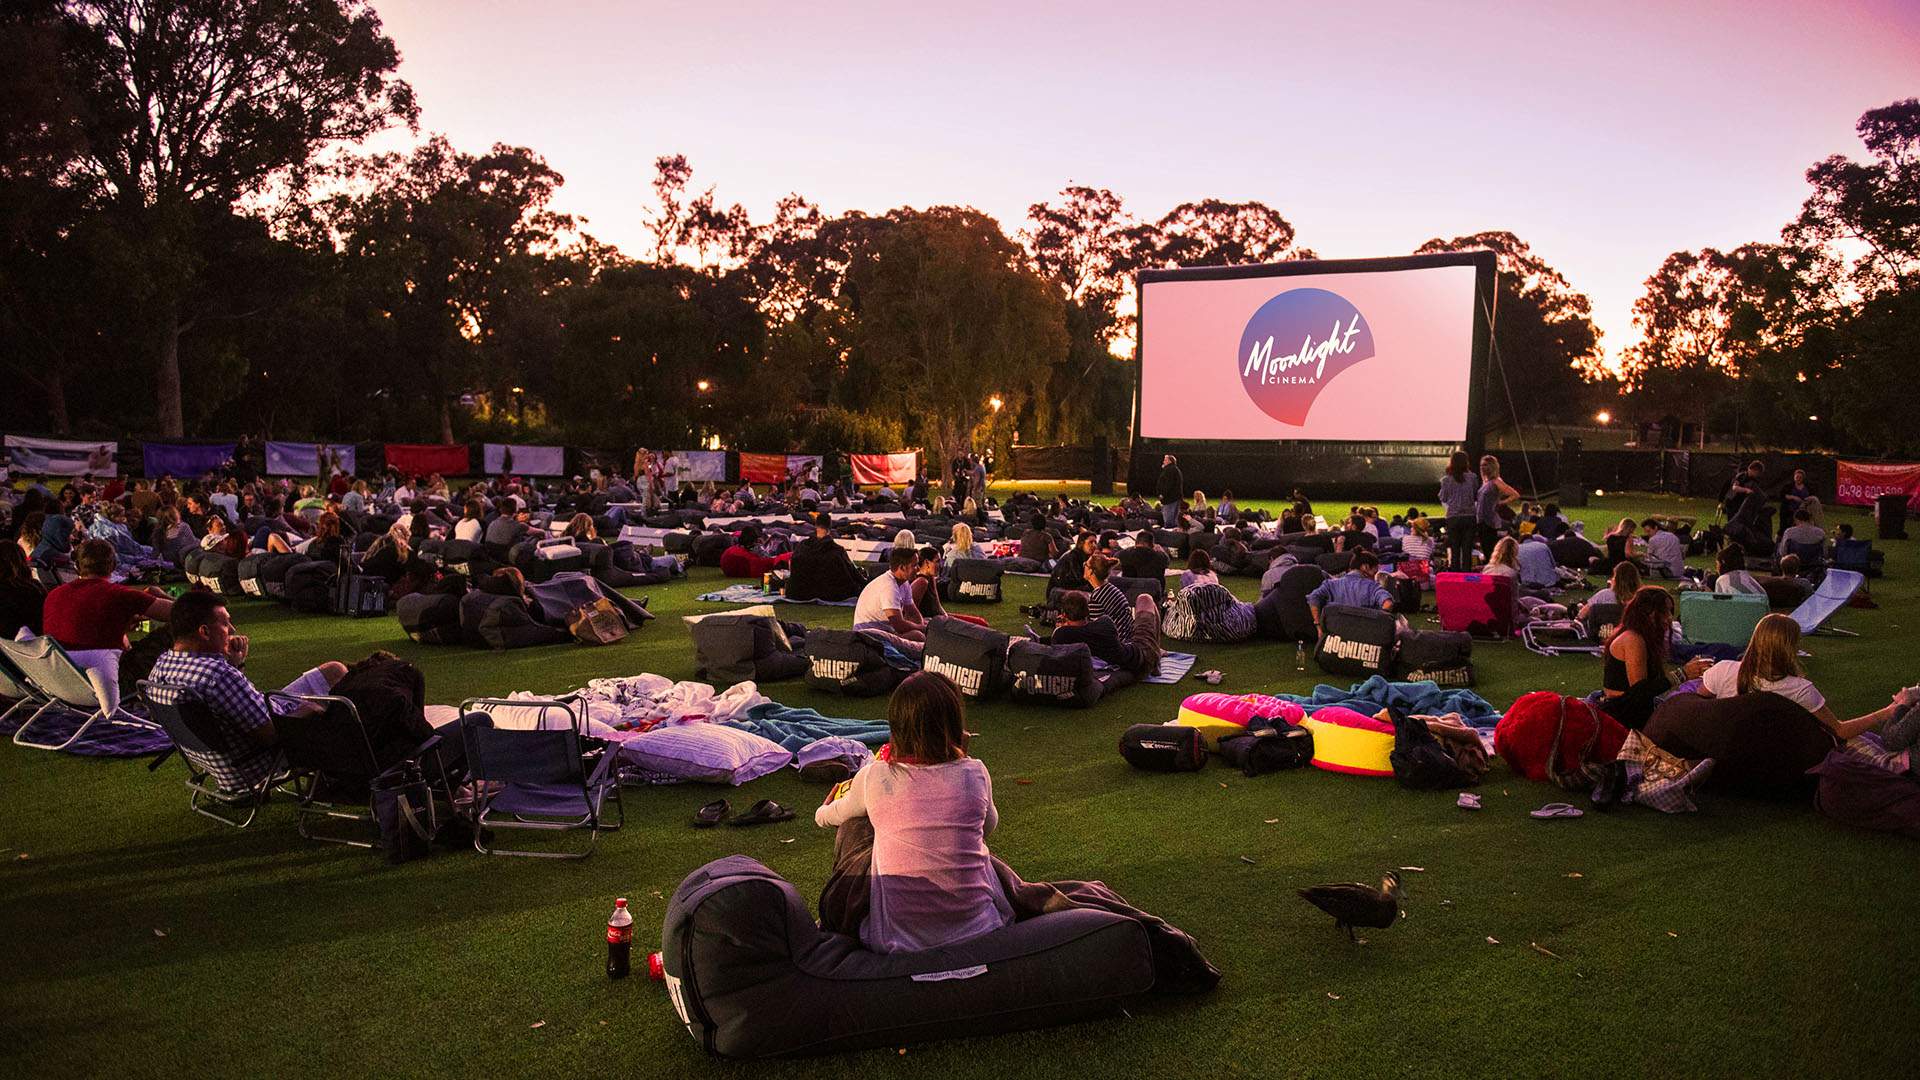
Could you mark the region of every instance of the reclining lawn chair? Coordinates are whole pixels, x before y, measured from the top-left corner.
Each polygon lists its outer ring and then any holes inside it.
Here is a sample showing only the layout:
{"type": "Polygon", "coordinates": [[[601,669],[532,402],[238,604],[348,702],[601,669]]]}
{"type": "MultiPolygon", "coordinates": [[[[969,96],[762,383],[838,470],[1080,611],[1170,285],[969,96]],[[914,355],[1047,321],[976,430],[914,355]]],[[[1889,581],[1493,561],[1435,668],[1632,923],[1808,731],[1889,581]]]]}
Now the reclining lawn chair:
{"type": "Polygon", "coordinates": [[[315,706],[307,710],[291,710],[275,715],[275,730],[296,784],[296,824],[302,838],[363,848],[377,847],[378,823],[373,806],[373,794],[378,781],[392,770],[433,758],[436,766],[421,771],[433,781],[429,783],[425,823],[419,826],[429,838],[437,833],[439,811],[431,794],[440,794],[450,814],[454,805],[452,779],[441,754],[443,735],[431,735],[403,762],[383,767],[358,708],[351,699],[336,695],[308,695],[295,697],[274,692],[269,698],[315,706]],[[360,823],[373,830],[373,838],[360,839],[316,833],[311,826],[326,818],[360,823]]]}
{"type": "Polygon", "coordinates": [[[0,712],[0,729],[13,718],[14,714],[22,709],[37,709],[45,705],[47,700],[15,666],[6,654],[0,652],[0,700],[11,701],[11,705],[4,712],[0,712]]]}
{"type": "Polygon", "coordinates": [[[582,859],[590,855],[601,830],[617,830],[625,821],[612,749],[584,735],[584,716],[572,703],[558,700],[482,698],[462,702],[460,723],[470,777],[480,794],[475,803],[475,849],[490,854],[582,859]],[[587,848],[578,852],[517,849],[489,846],[488,830],[510,828],[552,831],[588,830],[587,848]],[[534,726],[528,729],[497,726],[492,710],[535,710],[534,726]],[[601,814],[610,792],[620,820],[608,824],[601,814]],[[561,723],[552,725],[556,712],[561,723]]]}
{"type": "Polygon", "coordinates": [[[67,750],[98,722],[102,722],[157,731],[160,726],[126,711],[118,702],[109,707],[104,706],[93,682],[53,638],[41,637],[25,642],[0,639],[0,651],[44,702],[12,735],[15,745],[50,750],[67,750]],[[76,713],[84,718],[78,727],[61,742],[41,742],[29,737],[28,733],[43,717],[76,713]]]}
{"type": "Polygon", "coordinates": [[[1524,624],[1520,632],[1521,639],[1528,650],[1544,656],[1555,656],[1571,654],[1599,655],[1604,649],[1606,640],[1619,620],[1622,610],[1619,604],[1594,605],[1583,619],[1573,618],[1535,621],[1524,624]]]}
{"type": "Polygon", "coordinates": [[[1827,571],[1815,590],[1791,615],[1805,636],[1823,633],[1842,636],[1859,636],[1855,632],[1826,625],[1833,615],[1846,606],[1865,581],[1864,573],[1833,568],[1827,571]]]}
{"type": "Polygon", "coordinates": [[[189,810],[235,828],[244,828],[251,824],[275,787],[286,777],[283,769],[277,769],[253,787],[236,789],[226,787],[215,778],[208,762],[214,753],[202,733],[214,730],[216,722],[207,708],[195,698],[190,689],[155,680],[141,680],[137,689],[157,725],[174,741],[173,749],[156,757],[148,766],[150,771],[158,768],[170,754],[178,752],[190,773],[183,785],[190,791],[189,810]]]}

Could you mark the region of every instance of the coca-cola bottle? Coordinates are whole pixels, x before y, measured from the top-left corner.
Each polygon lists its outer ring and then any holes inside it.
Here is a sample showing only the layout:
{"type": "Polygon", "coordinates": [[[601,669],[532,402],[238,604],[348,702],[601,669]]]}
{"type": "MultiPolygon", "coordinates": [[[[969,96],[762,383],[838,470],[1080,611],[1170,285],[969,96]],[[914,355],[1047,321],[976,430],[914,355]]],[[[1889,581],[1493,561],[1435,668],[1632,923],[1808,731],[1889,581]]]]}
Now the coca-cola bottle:
{"type": "Polygon", "coordinates": [[[633,919],[628,909],[626,898],[618,898],[612,915],[607,923],[607,941],[608,947],[607,972],[610,979],[620,979],[629,975],[633,919]]]}

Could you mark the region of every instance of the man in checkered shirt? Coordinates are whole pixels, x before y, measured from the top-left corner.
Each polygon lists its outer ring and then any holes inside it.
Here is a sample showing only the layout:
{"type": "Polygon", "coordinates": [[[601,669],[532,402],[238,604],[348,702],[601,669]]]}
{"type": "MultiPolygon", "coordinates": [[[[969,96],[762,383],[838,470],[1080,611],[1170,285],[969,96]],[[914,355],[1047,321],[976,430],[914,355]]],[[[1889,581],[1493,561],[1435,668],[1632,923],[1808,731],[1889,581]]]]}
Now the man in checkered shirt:
{"type": "MultiPolygon", "coordinates": [[[[195,590],[174,601],[169,617],[174,646],[157,660],[149,677],[149,692],[160,705],[172,705],[186,697],[203,705],[214,721],[215,731],[200,733],[213,754],[183,753],[227,791],[245,791],[257,787],[280,770],[281,760],[275,742],[273,715],[289,707],[283,700],[269,701],[242,673],[250,644],[245,636],[236,634],[224,601],[218,594],[195,590]]],[[[332,660],[306,672],[283,689],[289,695],[325,694],[348,673],[344,664],[332,660]]]]}

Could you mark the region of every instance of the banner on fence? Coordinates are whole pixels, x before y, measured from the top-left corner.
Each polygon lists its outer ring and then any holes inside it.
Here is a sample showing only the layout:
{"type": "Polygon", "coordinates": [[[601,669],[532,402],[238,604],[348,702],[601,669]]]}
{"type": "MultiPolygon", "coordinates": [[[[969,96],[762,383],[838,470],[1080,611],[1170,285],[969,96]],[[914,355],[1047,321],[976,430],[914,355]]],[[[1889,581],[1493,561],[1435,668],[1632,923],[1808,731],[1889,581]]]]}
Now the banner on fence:
{"type": "Polygon", "coordinates": [[[794,477],[817,482],[822,465],[823,459],[821,455],[790,455],[786,456],[786,471],[788,477],[794,477]]]}
{"type": "Polygon", "coordinates": [[[109,476],[118,474],[117,446],[115,442],[57,440],[8,435],[4,440],[14,474],[39,474],[63,476],[109,476]]]}
{"type": "Polygon", "coordinates": [[[344,473],[355,474],[357,454],[353,444],[321,444],[301,442],[269,441],[265,445],[267,473],[271,475],[290,476],[318,476],[323,469],[322,450],[344,473]]]}
{"type": "Polygon", "coordinates": [[[218,471],[234,458],[237,444],[233,442],[210,444],[180,444],[144,442],[142,446],[142,472],[148,478],[167,476],[178,478],[194,478],[218,471]]]}
{"type": "Polygon", "coordinates": [[[780,484],[785,482],[788,476],[788,457],[784,454],[760,454],[743,452],[739,456],[739,474],[742,481],[753,483],[780,484]]]}
{"type": "Polygon", "coordinates": [[[565,474],[565,451],[563,447],[486,443],[483,446],[483,472],[488,475],[513,474],[531,476],[559,476],[565,474]]]}
{"type": "Polygon", "coordinates": [[[914,480],[918,464],[918,452],[883,454],[853,454],[849,456],[853,480],[858,484],[908,483],[914,480]]]}
{"type": "Polygon", "coordinates": [[[408,475],[424,477],[436,473],[444,477],[467,475],[470,471],[469,449],[466,445],[444,444],[400,444],[388,443],[383,446],[387,467],[408,475]]]}
{"type": "Polygon", "coordinates": [[[675,461],[676,482],[701,483],[711,480],[717,483],[726,481],[726,461],[727,455],[725,451],[677,450],[670,454],[675,461]]]}
{"type": "Polygon", "coordinates": [[[1837,502],[1842,505],[1869,506],[1882,494],[1906,493],[1910,509],[1920,510],[1920,463],[1863,463],[1840,460],[1837,464],[1837,502]]]}

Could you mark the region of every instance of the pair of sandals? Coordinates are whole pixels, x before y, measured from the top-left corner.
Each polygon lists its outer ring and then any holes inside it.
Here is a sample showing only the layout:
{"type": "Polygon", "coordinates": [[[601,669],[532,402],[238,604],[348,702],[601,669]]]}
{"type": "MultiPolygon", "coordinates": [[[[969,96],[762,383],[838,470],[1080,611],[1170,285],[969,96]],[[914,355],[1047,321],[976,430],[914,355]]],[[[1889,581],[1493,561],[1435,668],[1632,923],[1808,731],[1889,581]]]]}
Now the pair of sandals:
{"type": "Polygon", "coordinates": [[[754,804],[744,813],[736,817],[731,815],[731,807],[727,800],[720,799],[701,807],[694,816],[692,824],[696,827],[707,828],[726,822],[729,826],[740,827],[781,822],[793,819],[796,815],[793,811],[771,800],[763,799],[754,804]]]}

